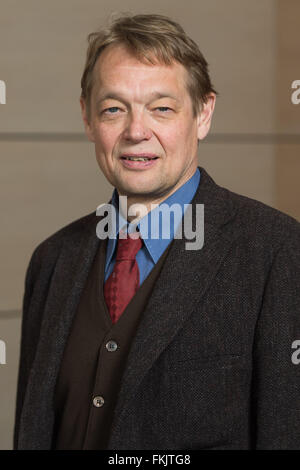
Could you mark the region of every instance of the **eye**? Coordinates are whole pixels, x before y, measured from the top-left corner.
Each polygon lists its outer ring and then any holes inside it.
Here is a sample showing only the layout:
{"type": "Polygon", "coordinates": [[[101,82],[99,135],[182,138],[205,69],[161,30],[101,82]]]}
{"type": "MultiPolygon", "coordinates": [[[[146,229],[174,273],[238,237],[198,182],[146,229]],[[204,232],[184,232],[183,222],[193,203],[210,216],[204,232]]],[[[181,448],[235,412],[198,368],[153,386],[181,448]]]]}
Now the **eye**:
{"type": "Polygon", "coordinates": [[[172,109],[168,107],[162,107],[164,106],[160,107],[158,107],[154,109],[163,110],[168,110],[172,111],[172,109]]]}
{"type": "MultiPolygon", "coordinates": [[[[103,113],[105,113],[110,110],[117,110],[121,108],[115,107],[111,107],[109,108],[108,108],[104,110],[103,109],[103,113]]],[[[114,112],[110,113],[107,114],[117,114],[114,112]]]]}

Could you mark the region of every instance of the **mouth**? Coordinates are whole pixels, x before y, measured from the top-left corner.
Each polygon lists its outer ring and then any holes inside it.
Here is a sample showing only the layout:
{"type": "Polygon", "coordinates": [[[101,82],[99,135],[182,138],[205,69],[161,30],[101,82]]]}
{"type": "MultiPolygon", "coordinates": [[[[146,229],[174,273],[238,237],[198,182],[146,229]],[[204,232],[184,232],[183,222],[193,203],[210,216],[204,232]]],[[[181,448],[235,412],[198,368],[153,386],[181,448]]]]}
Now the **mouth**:
{"type": "Polygon", "coordinates": [[[123,155],[120,158],[123,160],[136,161],[142,161],[146,162],[151,160],[155,160],[158,159],[158,156],[148,156],[138,155],[134,156],[128,155],[123,155]]]}
{"type": "Polygon", "coordinates": [[[157,155],[151,154],[134,154],[136,155],[124,154],[126,155],[121,155],[120,159],[123,166],[127,169],[137,170],[141,170],[148,169],[154,166],[159,158],[157,155]]]}

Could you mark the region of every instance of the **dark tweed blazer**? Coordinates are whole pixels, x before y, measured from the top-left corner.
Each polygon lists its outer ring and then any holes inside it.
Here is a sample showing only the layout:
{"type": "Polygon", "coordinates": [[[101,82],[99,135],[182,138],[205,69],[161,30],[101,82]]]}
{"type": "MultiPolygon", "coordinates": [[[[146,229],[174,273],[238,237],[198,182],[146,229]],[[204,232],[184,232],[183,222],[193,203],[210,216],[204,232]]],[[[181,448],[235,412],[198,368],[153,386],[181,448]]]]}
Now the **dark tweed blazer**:
{"type": "MultiPolygon", "coordinates": [[[[116,408],[108,449],[300,449],[300,366],[292,361],[293,342],[300,339],[300,224],[292,218],[259,202],[236,194],[217,185],[201,167],[201,182],[192,202],[205,204],[205,235],[203,248],[195,251],[185,249],[186,240],[175,239],[141,320],[128,357],[116,408]]],[[[34,251],[27,272],[23,308],[22,334],[15,423],[14,449],[50,449],[54,419],[53,406],[53,393],[65,345],[80,296],[100,240],[96,236],[96,226],[100,219],[94,212],[63,228],[41,243],[34,251]]]]}

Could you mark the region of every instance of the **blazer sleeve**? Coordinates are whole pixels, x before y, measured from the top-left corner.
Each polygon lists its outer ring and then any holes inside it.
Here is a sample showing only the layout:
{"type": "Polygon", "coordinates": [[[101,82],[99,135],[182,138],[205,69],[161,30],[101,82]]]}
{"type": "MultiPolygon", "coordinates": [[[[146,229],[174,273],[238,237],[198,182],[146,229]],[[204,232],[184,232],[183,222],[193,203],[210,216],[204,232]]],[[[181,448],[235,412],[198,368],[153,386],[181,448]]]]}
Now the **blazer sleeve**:
{"type": "Polygon", "coordinates": [[[262,306],[255,333],[253,355],[253,420],[252,424],[254,432],[256,449],[300,449],[300,365],[293,361],[295,350],[295,341],[300,340],[300,225],[297,224],[296,229],[281,246],[274,259],[265,288],[262,306]]]}
{"type": "Polygon", "coordinates": [[[18,446],[18,438],[20,422],[20,418],[24,400],[26,389],[28,379],[36,348],[39,325],[34,320],[33,310],[30,306],[33,294],[37,267],[38,265],[38,248],[33,253],[26,271],[25,284],[25,289],[23,299],[22,317],[21,336],[21,344],[20,349],[16,400],[13,445],[14,451],[18,446]]]}

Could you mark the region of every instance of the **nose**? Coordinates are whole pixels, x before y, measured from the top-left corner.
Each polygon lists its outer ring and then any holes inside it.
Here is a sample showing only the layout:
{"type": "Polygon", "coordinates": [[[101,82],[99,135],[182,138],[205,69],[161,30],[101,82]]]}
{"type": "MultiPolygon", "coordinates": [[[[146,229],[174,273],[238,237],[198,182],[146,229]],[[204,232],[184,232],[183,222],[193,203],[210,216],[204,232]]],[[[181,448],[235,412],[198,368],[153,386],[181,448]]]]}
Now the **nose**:
{"type": "Polygon", "coordinates": [[[152,135],[152,131],[147,125],[145,121],[145,117],[142,112],[137,112],[139,111],[133,112],[128,114],[128,117],[126,121],[126,125],[124,130],[123,135],[126,140],[135,141],[137,142],[143,140],[149,140],[152,135]]]}

